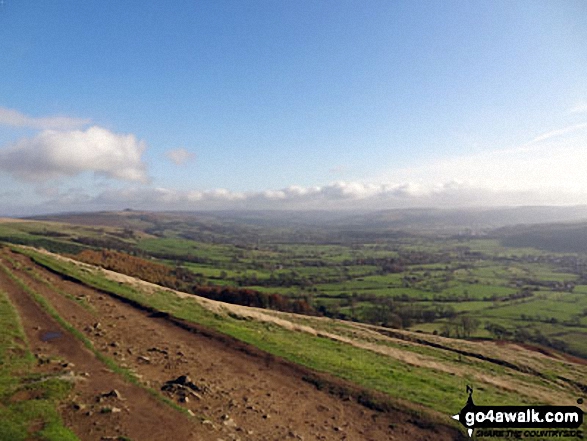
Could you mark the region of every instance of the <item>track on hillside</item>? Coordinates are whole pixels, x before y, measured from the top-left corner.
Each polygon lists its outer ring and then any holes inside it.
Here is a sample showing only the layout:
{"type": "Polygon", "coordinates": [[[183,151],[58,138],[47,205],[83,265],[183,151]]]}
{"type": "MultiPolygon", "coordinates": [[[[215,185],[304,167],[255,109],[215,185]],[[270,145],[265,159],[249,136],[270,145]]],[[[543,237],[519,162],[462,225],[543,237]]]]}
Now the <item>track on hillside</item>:
{"type": "Polygon", "coordinates": [[[330,391],[354,391],[352,386],[273,357],[257,349],[196,325],[192,326],[162,314],[136,307],[106,294],[46,271],[26,257],[0,248],[0,289],[6,292],[19,313],[32,350],[39,360],[39,370],[63,371],[76,380],[71,399],[61,409],[65,422],[83,440],[129,439],[134,440],[159,440],[167,438],[187,440],[385,440],[453,440],[462,438],[461,432],[451,427],[436,424],[397,409],[371,410],[356,401],[361,392],[333,394],[315,387],[316,381],[308,383],[308,377],[331,386],[330,391]],[[62,318],[91,341],[95,349],[121,366],[135,372],[140,384],[133,384],[109,368],[77,338],[58,323],[32,298],[31,291],[41,296],[62,318]],[[190,412],[192,417],[165,404],[146,389],[156,391],[190,412]],[[180,382],[164,384],[185,376],[180,382]],[[46,363],[49,358],[60,362],[46,363]]]}

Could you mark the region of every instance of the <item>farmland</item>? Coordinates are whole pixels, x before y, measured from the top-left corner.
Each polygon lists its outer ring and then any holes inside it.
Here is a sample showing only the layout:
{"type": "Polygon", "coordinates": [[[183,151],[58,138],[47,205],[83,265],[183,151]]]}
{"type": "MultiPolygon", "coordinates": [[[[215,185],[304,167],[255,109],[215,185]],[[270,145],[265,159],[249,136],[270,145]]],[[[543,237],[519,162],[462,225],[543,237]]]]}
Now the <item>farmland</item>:
{"type": "Polygon", "coordinates": [[[311,226],[226,222],[210,217],[124,212],[60,219],[77,223],[73,225],[54,221],[6,223],[0,225],[0,237],[10,242],[37,246],[74,256],[84,249],[112,249],[187,270],[193,283],[203,286],[219,286],[241,288],[307,302],[319,315],[450,336],[508,339],[543,345],[581,356],[587,356],[587,338],[575,338],[587,334],[587,281],[584,277],[587,266],[587,254],[505,246],[514,239],[496,235],[420,234],[410,231],[372,229],[355,227],[352,231],[311,226]]]}
{"type": "MultiPolygon", "coordinates": [[[[270,223],[228,221],[204,216],[128,212],[0,222],[0,236],[5,243],[0,260],[6,292],[25,291],[108,367],[136,386],[146,388],[164,404],[167,400],[148,388],[165,378],[143,364],[153,362],[153,340],[131,331],[143,321],[124,305],[130,304],[199,330],[246,346],[245,352],[261,350],[261,364],[275,358],[304,370],[303,382],[339,395],[350,396],[378,412],[400,412],[393,418],[411,415],[436,427],[452,427],[446,416],[463,405],[463,389],[471,383],[478,392],[479,402],[507,404],[575,403],[585,386],[584,359],[587,353],[587,283],[585,279],[586,254],[507,246],[505,239],[488,231],[482,234],[361,228],[345,229],[270,223]],[[141,340],[146,354],[127,371],[130,360],[112,347],[112,338],[134,350],[141,340]],[[112,326],[114,334],[104,344],[87,339],[85,332],[102,336],[104,326],[112,326]],[[103,303],[104,293],[113,297],[113,301],[103,303]],[[100,317],[100,330],[91,325],[100,317]]],[[[225,399],[218,397],[216,414],[201,416],[201,420],[221,421],[227,411],[225,399]]],[[[125,423],[127,432],[142,430],[132,419],[125,423]]],[[[274,430],[260,419],[255,430],[274,430]]],[[[171,403],[169,418],[183,419],[171,411],[178,403],[171,403]]],[[[161,360],[163,369],[171,369],[168,361],[161,360]]],[[[265,406],[276,406],[272,398],[265,406]]],[[[165,338],[184,339],[176,334],[165,338]]],[[[194,412],[203,410],[190,404],[194,412]]]]}

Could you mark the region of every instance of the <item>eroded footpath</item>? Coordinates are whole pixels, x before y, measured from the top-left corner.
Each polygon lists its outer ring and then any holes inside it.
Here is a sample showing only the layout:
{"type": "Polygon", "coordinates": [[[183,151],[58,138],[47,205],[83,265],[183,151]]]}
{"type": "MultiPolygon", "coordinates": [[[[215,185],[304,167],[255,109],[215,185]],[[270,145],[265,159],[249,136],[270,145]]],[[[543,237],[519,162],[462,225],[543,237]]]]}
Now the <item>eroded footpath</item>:
{"type": "MultiPolygon", "coordinates": [[[[155,398],[145,389],[127,382],[118,374],[107,368],[84,344],[65,329],[36,302],[27,291],[0,269],[0,288],[6,293],[19,314],[32,351],[37,359],[39,372],[57,374],[76,383],[70,399],[61,410],[65,424],[69,427],[83,440],[148,440],[164,439],[171,433],[177,434],[178,439],[195,440],[208,439],[203,428],[179,412],[173,410],[155,398]]],[[[0,262],[15,276],[23,280],[21,271],[14,268],[11,262],[2,258],[0,262]]]]}
{"type": "Polygon", "coordinates": [[[98,291],[64,279],[37,266],[27,257],[2,249],[0,253],[0,261],[11,274],[52,305],[61,317],[90,340],[98,351],[135,373],[143,387],[131,384],[119,374],[113,372],[76,338],[64,329],[41,308],[22,287],[4,272],[0,270],[0,287],[6,291],[19,311],[28,337],[41,363],[51,358],[60,360],[53,366],[76,378],[76,385],[70,402],[62,409],[65,422],[84,440],[160,440],[168,438],[186,440],[275,440],[288,439],[311,440],[454,440],[462,436],[459,431],[445,426],[435,427],[400,411],[382,412],[369,409],[353,400],[344,400],[319,390],[303,379],[301,371],[285,363],[232,346],[230,341],[182,329],[160,316],[139,310],[98,291]],[[190,412],[193,418],[174,409],[149,393],[145,388],[154,390],[190,412]]]}

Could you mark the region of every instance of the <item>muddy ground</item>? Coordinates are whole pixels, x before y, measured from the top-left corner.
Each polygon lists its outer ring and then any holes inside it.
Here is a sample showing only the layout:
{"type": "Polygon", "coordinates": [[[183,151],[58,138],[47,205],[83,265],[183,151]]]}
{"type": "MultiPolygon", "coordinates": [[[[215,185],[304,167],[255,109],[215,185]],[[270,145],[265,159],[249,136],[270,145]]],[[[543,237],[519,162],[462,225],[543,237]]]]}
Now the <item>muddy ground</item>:
{"type": "Polygon", "coordinates": [[[401,411],[376,411],[359,404],[355,399],[341,398],[318,389],[306,380],[308,371],[282,361],[210,332],[192,332],[181,328],[164,317],[137,309],[106,294],[64,279],[43,269],[24,256],[1,249],[0,262],[29,287],[49,302],[59,315],[87,337],[98,351],[137,374],[141,384],[133,384],[110,369],[69,332],[64,329],[39,306],[22,287],[0,270],[0,290],[6,292],[19,313],[32,350],[37,357],[40,371],[61,372],[73,380],[75,385],[69,401],[60,409],[65,422],[82,440],[209,440],[213,441],[246,440],[451,440],[462,438],[461,431],[428,422],[401,411]],[[180,412],[150,393],[147,388],[155,390],[189,412],[180,412]],[[90,310],[64,295],[64,292],[91,305],[90,310]],[[48,281],[56,290],[37,279],[48,281]]]}

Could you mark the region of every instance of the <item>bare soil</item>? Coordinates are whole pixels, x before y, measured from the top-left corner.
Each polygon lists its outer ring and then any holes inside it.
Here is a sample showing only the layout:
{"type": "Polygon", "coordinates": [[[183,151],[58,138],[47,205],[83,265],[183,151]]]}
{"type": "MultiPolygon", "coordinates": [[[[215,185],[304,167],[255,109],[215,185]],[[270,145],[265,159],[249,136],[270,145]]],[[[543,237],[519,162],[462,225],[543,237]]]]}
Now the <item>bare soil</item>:
{"type": "Polygon", "coordinates": [[[76,382],[70,401],[61,408],[65,423],[83,440],[114,440],[121,436],[134,440],[268,440],[445,440],[464,439],[458,430],[397,409],[373,410],[358,403],[355,397],[360,391],[354,386],[281,360],[233,339],[196,325],[180,326],[164,315],[141,310],[101,292],[64,279],[37,266],[30,259],[6,250],[0,250],[0,261],[29,287],[48,301],[64,319],[90,339],[96,349],[137,374],[142,385],[134,385],[109,369],[75,337],[56,323],[22,288],[0,271],[0,289],[7,293],[20,314],[32,351],[37,355],[40,370],[64,373],[76,382]],[[157,391],[191,412],[194,417],[176,410],[148,392],[146,387],[157,391]],[[56,288],[90,304],[93,309],[87,309],[36,279],[32,274],[44,279],[56,288]],[[307,381],[308,376],[331,385],[329,391],[354,390],[356,394],[332,394],[307,381]]]}

